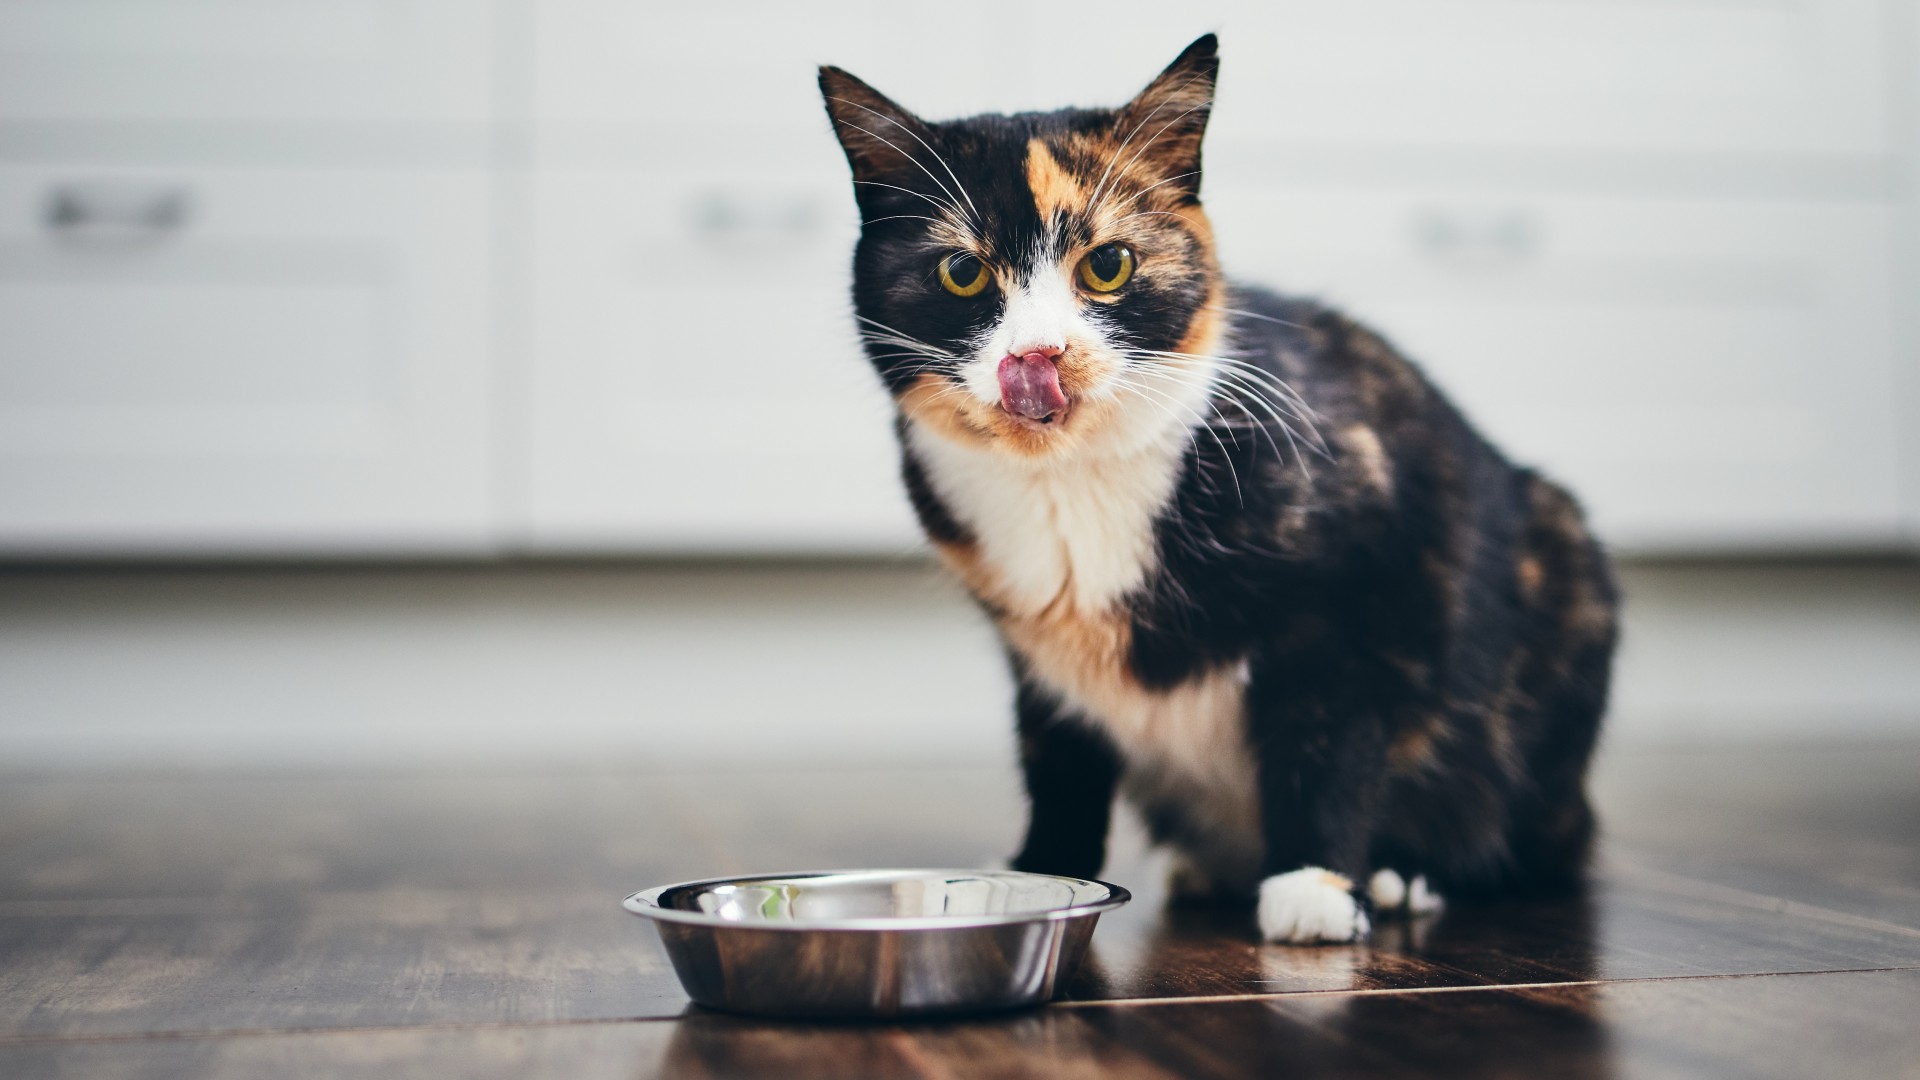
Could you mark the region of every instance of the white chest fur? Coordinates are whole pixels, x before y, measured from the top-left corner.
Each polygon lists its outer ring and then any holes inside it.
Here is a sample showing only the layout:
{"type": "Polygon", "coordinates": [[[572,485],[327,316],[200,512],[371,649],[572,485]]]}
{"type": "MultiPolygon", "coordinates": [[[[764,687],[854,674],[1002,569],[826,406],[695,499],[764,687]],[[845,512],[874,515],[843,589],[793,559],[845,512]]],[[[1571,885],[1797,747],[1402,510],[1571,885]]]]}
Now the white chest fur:
{"type": "Polygon", "coordinates": [[[1213,828],[1242,831],[1253,826],[1253,779],[1244,731],[1244,667],[1240,664],[1208,672],[1168,690],[1148,690],[1132,676],[1127,660],[1131,623],[1121,601],[1147,581],[1156,561],[1155,522],[1173,493],[1185,441],[1151,440],[1131,454],[1042,463],[957,444],[915,426],[910,436],[934,490],[976,541],[961,572],[1001,613],[1000,630],[1040,683],[1111,737],[1128,761],[1130,775],[1162,796],[1191,801],[1213,828]]]}

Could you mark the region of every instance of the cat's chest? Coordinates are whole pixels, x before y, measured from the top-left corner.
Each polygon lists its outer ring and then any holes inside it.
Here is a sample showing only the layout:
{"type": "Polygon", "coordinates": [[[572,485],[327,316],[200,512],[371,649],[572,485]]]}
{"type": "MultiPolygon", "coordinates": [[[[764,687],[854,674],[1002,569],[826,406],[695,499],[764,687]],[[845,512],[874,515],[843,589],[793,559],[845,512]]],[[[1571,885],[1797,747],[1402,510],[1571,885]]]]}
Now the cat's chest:
{"type": "Polygon", "coordinates": [[[1053,690],[1069,707],[1104,728],[1129,758],[1167,766],[1187,775],[1212,773],[1222,761],[1244,757],[1233,752],[1243,738],[1242,709],[1244,678],[1238,665],[1206,672],[1177,687],[1151,690],[1141,685],[1130,665],[1132,613],[1126,602],[1157,570],[1156,524],[1175,492],[1178,453],[1151,453],[1047,469],[947,445],[930,436],[915,440],[914,448],[938,498],[972,536],[972,543],[944,547],[941,552],[972,589],[993,607],[1001,632],[1037,681],[1053,690]]]}
{"type": "Polygon", "coordinates": [[[937,436],[920,433],[911,442],[937,495],[973,538],[972,557],[989,580],[973,581],[1001,611],[1026,616],[1069,606],[1091,616],[1117,612],[1126,595],[1143,585],[1155,566],[1155,523],[1173,495],[1178,457],[1161,447],[1149,447],[1133,454],[1066,464],[1045,464],[953,444],[937,436]]]}

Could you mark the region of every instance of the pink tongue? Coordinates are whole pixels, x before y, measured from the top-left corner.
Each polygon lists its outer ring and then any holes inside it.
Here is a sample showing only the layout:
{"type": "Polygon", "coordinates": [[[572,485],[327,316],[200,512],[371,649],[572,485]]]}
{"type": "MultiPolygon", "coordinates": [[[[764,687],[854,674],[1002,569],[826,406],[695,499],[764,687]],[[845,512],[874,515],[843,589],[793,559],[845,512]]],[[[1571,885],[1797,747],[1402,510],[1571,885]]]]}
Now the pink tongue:
{"type": "Polygon", "coordinates": [[[1059,385],[1057,369],[1053,361],[1044,354],[1036,351],[1018,357],[1009,355],[1000,362],[998,374],[1004,407],[1015,414],[1035,420],[1042,420],[1066,406],[1067,401],[1059,385]]]}

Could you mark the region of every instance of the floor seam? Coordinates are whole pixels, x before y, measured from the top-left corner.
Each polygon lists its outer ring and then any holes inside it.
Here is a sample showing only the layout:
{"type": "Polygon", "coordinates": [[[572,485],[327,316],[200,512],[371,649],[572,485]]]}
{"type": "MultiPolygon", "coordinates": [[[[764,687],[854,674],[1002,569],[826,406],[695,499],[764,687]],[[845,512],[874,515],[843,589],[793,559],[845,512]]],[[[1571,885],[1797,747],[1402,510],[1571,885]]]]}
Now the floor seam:
{"type": "MultiPolygon", "coordinates": [[[[799,1024],[837,1022],[745,1017],[705,1011],[664,1016],[639,1016],[296,1028],[245,1028],[82,1034],[0,1035],[0,1048],[14,1046],[317,1036],[539,1029],[644,1023],[666,1023],[705,1019],[740,1019],[799,1024]]],[[[1758,972],[1425,987],[1310,990],[1191,996],[1050,1002],[1041,1009],[1080,1011],[1106,1008],[1283,1001],[1304,998],[1405,996],[1479,992],[1498,992],[1675,982],[1700,982],[1809,976],[1858,975],[1920,971],[1920,964],[1865,968],[1847,968],[1784,972],[1758,972]]],[[[907,1024],[965,1023],[975,1017],[930,1018],[918,1020],[911,1018],[853,1026],[898,1027],[907,1024]]]]}

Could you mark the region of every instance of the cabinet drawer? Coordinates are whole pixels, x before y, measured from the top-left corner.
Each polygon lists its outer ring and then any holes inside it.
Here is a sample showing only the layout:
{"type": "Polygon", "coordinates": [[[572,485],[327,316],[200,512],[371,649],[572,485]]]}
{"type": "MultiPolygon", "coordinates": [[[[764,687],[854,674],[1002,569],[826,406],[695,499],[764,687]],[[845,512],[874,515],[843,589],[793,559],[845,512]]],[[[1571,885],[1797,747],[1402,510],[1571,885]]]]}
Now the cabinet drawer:
{"type": "Polygon", "coordinates": [[[1213,137],[1217,140],[1599,149],[1866,154],[1888,153],[1885,11],[1879,0],[1677,0],[1649,3],[1608,0],[1293,0],[1256,4],[1201,2],[1197,4],[1126,3],[1090,21],[1071,8],[1038,4],[1022,18],[1033,105],[1122,100],[1185,41],[1210,28],[1222,34],[1223,69],[1213,137]],[[1061,42],[1072,42],[1076,54],[1102,57],[1096,70],[1045,61],[1061,42]]]}
{"type": "Polygon", "coordinates": [[[478,549],[490,542],[487,356],[489,182],[481,176],[43,168],[0,170],[0,549],[16,553],[478,549]]]}
{"type": "Polygon", "coordinates": [[[1212,138],[1233,142],[1474,147],[1881,156],[1889,152],[1887,10],[1879,0],[1277,0],[1268,3],[1114,1],[1094,11],[1066,4],[975,5],[964,14],[878,3],[784,4],[739,0],[667,10],[605,0],[557,0],[536,10],[535,112],[540,118],[666,124],[741,123],[811,134],[824,128],[810,84],[812,64],[827,62],[851,69],[910,107],[934,117],[988,110],[1119,104],[1193,39],[1209,29],[1222,33],[1223,73],[1212,138]]]}
{"type": "Polygon", "coordinates": [[[1218,191],[1210,201],[1229,269],[1254,280],[1327,299],[1380,329],[1417,360],[1509,454],[1564,478],[1581,494],[1609,538],[1642,549],[1889,544],[1898,532],[1897,434],[1889,300],[1889,211],[1881,206],[1703,203],[1519,197],[1462,203],[1407,194],[1251,188],[1218,191]]]}
{"type": "Polygon", "coordinates": [[[1013,65],[1002,66],[1008,35],[993,31],[1012,17],[1009,4],[996,0],[970,6],[963,15],[941,6],[896,4],[881,0],[838,0],[804,5],[776,0],[728,0],[697,6],[640,5],[618,0],[543,0],[534,8],[533,109],[537,119],[564,123],[611,122],[686,130],[706,136],[690,146],[659,145],[663,165],[677,165],[715,141],[709,127],[773,129],[831,138],[815,82],[816,66],[829,63],[855,72],[930,118],[1017,105],[1025,98],[1013,65]]]}
{"type": "Polygon", "coordinates": [[[778,177],[549,172],[536,175],[530,373],[530,461],[523,530],[537,549],[768,549],[897,550],[917,537],[897,479],[890,404],[854,342],[847,288],[853,236],[851,201],[843,180],[811,181],[778,177]]]}
{"type": "Polygon", "coordinates": [[[492,5],[444,0],[6,0],[0,3],[0,119],[149,120],[295,120],[404,122],[482,122],[490,106],[492,5]]]}

